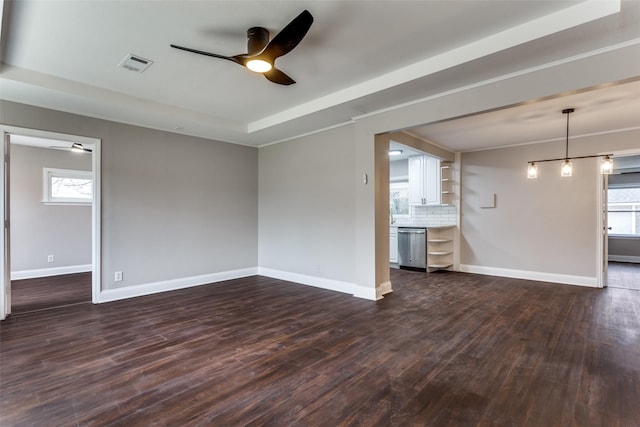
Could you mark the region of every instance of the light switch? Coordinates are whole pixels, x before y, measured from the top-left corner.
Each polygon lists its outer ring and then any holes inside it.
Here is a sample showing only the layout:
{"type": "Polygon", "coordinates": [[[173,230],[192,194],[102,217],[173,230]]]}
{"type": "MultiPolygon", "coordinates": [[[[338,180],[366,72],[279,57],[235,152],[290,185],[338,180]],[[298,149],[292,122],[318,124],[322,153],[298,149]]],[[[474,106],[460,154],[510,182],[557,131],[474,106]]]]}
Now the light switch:
{"type": "Polygon", "coordinates": [[[480,195],[480,208],[495,208],[495,193],[484,193],[480,195]]]}

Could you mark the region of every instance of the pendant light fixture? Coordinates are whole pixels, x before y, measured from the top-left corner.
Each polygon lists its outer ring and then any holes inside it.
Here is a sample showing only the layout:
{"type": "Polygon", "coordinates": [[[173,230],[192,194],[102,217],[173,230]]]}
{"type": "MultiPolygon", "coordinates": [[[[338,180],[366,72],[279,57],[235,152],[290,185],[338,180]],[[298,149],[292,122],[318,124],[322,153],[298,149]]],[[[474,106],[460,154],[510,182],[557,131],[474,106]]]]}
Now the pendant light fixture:
{"type": "Polygon", "coordinates": [[[572,176],[572,169],[573,169],[571,161],[569,160],[568,153],[569,126],[569,115],[575,111],[573,108],[569,108],[562,111],[563,114],[566,114],[567,119],[566,122],[566,135],[565,154],[565,158],[562,164],[561,169],[561,177],[568,177],[572,176]]]}
{"type": "Polygon", "coordinates": [[[560,172],[561,177],[572,177],[573,165],[571,160],[578,159],[600,157],[604,157],[601,166],[601,173],[606,174],[612,173],[613,169],[613,162],[611,158],[614,154],[591,155],[587,156],[569,157],[568,153],[569,135],[569,115],[576,110],[573,108],[568,108],[561,111],[567,116],[566,123],[565,154],[564,158],[529,161],[527,171],[527,178],[534,179],[538,177],[538,167],[536,163],[558,161],[562,161],[560,172]]]}
{"type": "Polygon", "coordinates": [[[613,161],[608,154],[603,160],[601,166],[601,173],[604,174],[611,174],[613,171],[613,161]]]}

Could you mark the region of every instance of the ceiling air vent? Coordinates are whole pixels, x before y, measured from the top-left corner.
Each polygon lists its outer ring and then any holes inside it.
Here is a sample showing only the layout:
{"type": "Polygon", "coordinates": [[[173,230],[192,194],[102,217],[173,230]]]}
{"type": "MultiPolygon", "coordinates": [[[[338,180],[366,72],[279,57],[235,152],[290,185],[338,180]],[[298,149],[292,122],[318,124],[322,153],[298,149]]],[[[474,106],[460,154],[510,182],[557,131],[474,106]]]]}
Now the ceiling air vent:
{"type": "Polygon", "coordinates": [[[120,62],[119,66],[128,70],[140,73],[144,72],[152,63],[154,62],[132,54],[129,54],[120,62]]]}

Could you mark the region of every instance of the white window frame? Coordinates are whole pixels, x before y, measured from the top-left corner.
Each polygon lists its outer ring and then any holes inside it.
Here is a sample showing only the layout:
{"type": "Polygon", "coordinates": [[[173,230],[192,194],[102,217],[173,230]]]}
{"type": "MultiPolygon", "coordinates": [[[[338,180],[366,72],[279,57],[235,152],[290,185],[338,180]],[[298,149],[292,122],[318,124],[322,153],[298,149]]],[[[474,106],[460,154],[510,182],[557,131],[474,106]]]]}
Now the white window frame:
{"type": "MultiPolygon", "coordinates": [[[[620,206],[632,205],[632,208],[630,210],[632,214],[632,223],[631,227],[635,230],[637,228],[636,217],[636,212],[640,212],[640,205],[636,202],[619,202],[613,203],[609,202],[607,206],[607,215],[611,212],[616,212],[615,210],[611,210],[611,207],[620,206]]],[[[617,238],[630,239],[640,239],[640,235],[634,234],[621,234],[610,232],[609,231],[608,236],[617,238]]],[[[635,189],[640,188],[640,186],[634,184],[632,185],[628,184],[614,185],[609,184],[608,189],[635,189]]]]}
{"type": "Polygon", "coordinates": [[[53,177],[59,177],[77,179],[83,179],[90,180],[92,185],[92,194],[94,190],[93,174],[92,171],[72,170],[67,169],[49,168],[44,167],[43,170],[43,198],[42,203],[46,205],[68,205],[91,206],[92,204],[93,197],[87,198],[64,198],[52,196],[51,179],[53,177]]]}
{"type": "Polygon", "coordinates": [[[389,190],[391,194],[393,184],[406,184],[408,195],[407,193],[408,199],[408,213],[406,214],[393,214],[394,219],[397,218],[401,218],[406,219],[411,218],[411,210],[412,212],[410,201],[410,192],[409,185],[410,185],[408,181],[403,180],[401,181],[394,181],[390,182],[389,189],[389,190]]]}

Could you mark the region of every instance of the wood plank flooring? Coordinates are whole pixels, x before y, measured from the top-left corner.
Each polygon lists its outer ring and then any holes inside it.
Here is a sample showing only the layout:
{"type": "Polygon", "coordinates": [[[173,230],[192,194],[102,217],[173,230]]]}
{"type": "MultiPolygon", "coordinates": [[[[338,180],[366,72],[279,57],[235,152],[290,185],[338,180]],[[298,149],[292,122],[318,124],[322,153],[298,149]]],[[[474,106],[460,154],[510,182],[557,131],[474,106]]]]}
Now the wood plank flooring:
{"type": "Polygon", "coordinates": [[[11,281],[12,295],[12,313],[16,314],[52,308],[85,302],[91,302],[92,296],[91,279],[92,272],[79,273],[47,277],[11,281]]]}
{"type": "Polygon", "coordinates": [[[610,288],[604,290],[450,272],[422,273],[393,269],[392,276],[395,292],[377,303],[346,295],[259,276],[100,305],[83,304],[13,316],[0,324],[0,426],[233,426],[238,425],[295,426],[609,426],[640,427],[640,292],[610,288]]]}

